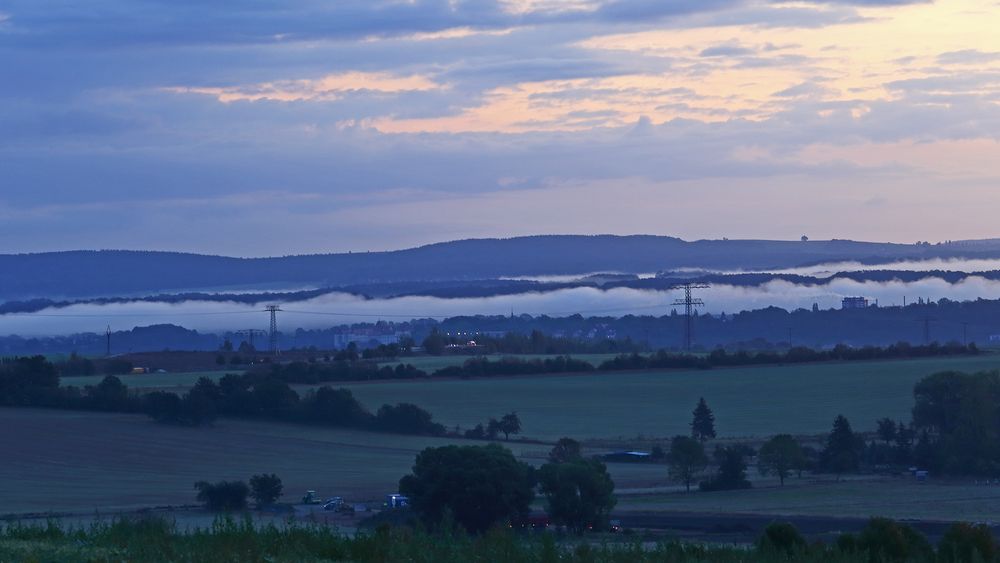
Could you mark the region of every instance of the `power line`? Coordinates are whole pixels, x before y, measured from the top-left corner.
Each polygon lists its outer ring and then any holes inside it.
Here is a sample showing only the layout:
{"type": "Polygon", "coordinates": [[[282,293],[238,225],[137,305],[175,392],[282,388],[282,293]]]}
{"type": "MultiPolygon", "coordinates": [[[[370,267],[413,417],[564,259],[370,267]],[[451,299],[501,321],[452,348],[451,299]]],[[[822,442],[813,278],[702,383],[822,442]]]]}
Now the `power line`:
{"type": "Polygon", "coordinates": [[[250,328],[250,329],[239,330],[234,333],[240,336],[246,336],[247,341],[251,349],[255,349],[254,342],[256,334],[262,336],[266,334],[266,331],[259,329],[250,328]]]}

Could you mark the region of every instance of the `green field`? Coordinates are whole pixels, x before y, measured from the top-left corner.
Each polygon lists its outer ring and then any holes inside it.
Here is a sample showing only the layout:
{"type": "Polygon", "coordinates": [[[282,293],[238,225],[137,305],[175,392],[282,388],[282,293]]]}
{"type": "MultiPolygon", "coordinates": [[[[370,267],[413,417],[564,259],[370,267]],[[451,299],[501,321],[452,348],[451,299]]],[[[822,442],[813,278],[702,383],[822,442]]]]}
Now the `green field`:
{"type": "Polygon", "coordinates": [[[448,426],[470,427],[492,416],[497,417],[514,409],[522,419],[525,436],[553,440],[565,435],[579,439],[600,438],[668,437],[689,432],[690,414],[699,397],[704,397],[715,412],[719,436],[736,437],[762,436],[782,432],[810,434],[828,432],[835,415],[844,414],[859,430],[872,430],[876,419],[887,416],[908,421],[914,383],[924,376],[943,370],[978,371],[1000,369],[1000,355],[970,357],[733,368],[699,371],[626,372],[577,375],[431,381],[404,381],[337,384],[351,388],[357,397],[372,410],[384,403],[412,402],[432,412],[436,419],[448,426]]]}
{"type": "Polygon", "coordinates": [[[746,490],[709,493],[682,493],[619,496],[618,511],[681,511],[685,512],[828,516],[835,517],[866,517],[877,516],[901,519],[929,520],[1000,521],[1000,486],[975,485],[971,479],[963,482],[917,482],[909,478],[897,477],[860,478],[837,481],[830,477],[825,479],[790,480],[785,487],[771,486],[746,490]]]}
{"type": "MultiPolygon", "coordinates": [[[[308,488],[325,495],[342,495],[353,501],[376,501],[395,490],[399,479],[410,470],[417,453],[427,447],[457,442],[445,439],[403,436],[265,422],[221,420],[209,428],[186,428],[157,424],[140,415],[94,413],[51,410],[0,408],[0,514],[55,511],[88,513],[194,503],[193,482],[200,480],[247,479],[252,473],[275,472],[285,481],[286,501],[295,501],[308,488]]],[[[615,477],[625,487],[640,487],[663,479],[663,466],[625,466],[615,477]]],[[[548,446],[514,443],[509,445],[515,453],[531,463],[543,462],[548,446]]],[[[461,440],[463,444],[479,443],[461,440]]]]}
{"type": "MultiPolygon", "coordinates": [[[[477,444],[481,442],[401,436],[263,422],[224,420],[209,428],[185,428],[160,425],[136,415],[0,408],[0,447],[5,454],[0,467],[0,515],[52,512],[74,514],[73,522],[91,516],[165,505],[193,505],[195,480],[247,479],[252,473],[275,472],[284,479],[287,502],[295,502],[305,489],[315,489],[322,495],[343,495],[353,502],[374,503],[397,487],[398,479],[410,469],[415,455],[425,447],[450,443],[477,444]]],[[[782,489],[770,478],[762,479],[751,469],[756,489],[715,493],[684,493],[667,478],[667,466],[650,464],[608,464],[619,494],[619,513],[662,511],[832,516],[885,516],[910,519],[1000,520],[1000,486],[973,485],[972,480],[918,483],[904,478],[854,477],[837,482],[830,476],[794,478],[782,489]]],[[[549,448],[548,444],[505,443],[523,460],[537,465],[543,462],[549,448]]]]}

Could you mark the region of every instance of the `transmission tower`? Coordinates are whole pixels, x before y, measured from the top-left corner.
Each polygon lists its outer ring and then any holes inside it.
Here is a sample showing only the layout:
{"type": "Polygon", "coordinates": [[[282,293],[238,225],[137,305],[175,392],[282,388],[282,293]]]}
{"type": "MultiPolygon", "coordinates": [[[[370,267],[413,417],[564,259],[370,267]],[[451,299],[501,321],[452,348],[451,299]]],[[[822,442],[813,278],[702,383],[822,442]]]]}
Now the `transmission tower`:
{"type": "Polygon", "coordinates": [[[279,355],[277,323],[277,312],[281,311],[280,306],[276,305],[269,305],[264,309],[270,313],[270,331],[269,336],[270,352],[275,355],[279,355]]]}
{"type": "Polygon", "coordinates": [[[111,345],[112,331],[110,325],[108,325],[106,331],[106,357],[111,357],[111,345]]]}
{"type": "Polygon", "coordinates": [[[246,337],[246,340],[251,348],[256,349],[254,344],[255,336],[259,335],[262,336],[266,334],[266,331],[259,329],[252,329],[239,330],[234,333],[237,335],[246,337]]]}
{"type": "Polygon", "coordinates": [[[683,289],[685,293],[684,299],[676,299],[672,305],[684,305],[685,309],[685,323],[684,346],[686,350],[691,351],[693,340],[693,320],[694,308],[705,304],[702,299],[693,298],[692,294],[692,290],[709,288],[709,284],[691,283],[672,285],[670,289],[683,289]]]}

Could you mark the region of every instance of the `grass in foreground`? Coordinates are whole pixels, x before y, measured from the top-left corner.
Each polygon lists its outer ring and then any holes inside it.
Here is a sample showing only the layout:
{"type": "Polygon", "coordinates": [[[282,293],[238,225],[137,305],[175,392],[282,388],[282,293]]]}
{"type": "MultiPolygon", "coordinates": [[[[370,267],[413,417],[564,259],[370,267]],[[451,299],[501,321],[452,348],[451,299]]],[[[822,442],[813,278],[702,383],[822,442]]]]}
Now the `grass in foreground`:
{"type": "MultiPolygon", "coordinates": [[[[314,526],[256,526],[249,520],[218,519],[211,527],[183,533],[167,520],[151,518],[135,520],[121,519],[109,524],[96,524],[88,528],[66,529],[54,524],[31,526],[15,524],[4,527],[0,533],[0,561],[59,561],[63,562],[120,561],[145,562],[180,561],[247,562],[338,561],[363,563],[408,561],[416,563],[515,562],[586,562],[591,563],[737,561],[749,563],[790,560],[789,554],[740,548],[695,546],[676,543],[603,543],[585,542],[575,538],[557,544],[552,535],[521,536],[506,530],[497,530],[478,538],[457,534],[428,534],[412,530],[382,528],[373,533],[349,537],[329,528],[314,526]]],[[[866,552],[843,552],[835,548],[813,548],[794,552],[795,561],[854,562],[870,561],[866,552]]]]}

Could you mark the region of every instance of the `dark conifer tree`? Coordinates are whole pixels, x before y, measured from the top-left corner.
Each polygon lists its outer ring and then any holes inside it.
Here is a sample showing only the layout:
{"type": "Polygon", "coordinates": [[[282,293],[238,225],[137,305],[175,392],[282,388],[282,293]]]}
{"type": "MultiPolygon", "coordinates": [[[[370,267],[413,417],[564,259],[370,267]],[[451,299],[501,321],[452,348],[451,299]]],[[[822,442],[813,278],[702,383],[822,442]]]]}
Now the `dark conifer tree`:
{"type": "Polygon", "coordinates": [[[716,436],[714,415],[702,396],[693,412],[693,419],[691,425],[692,433],[692,437],[704,442],[711,438],[715,438],[716,436]]]}

